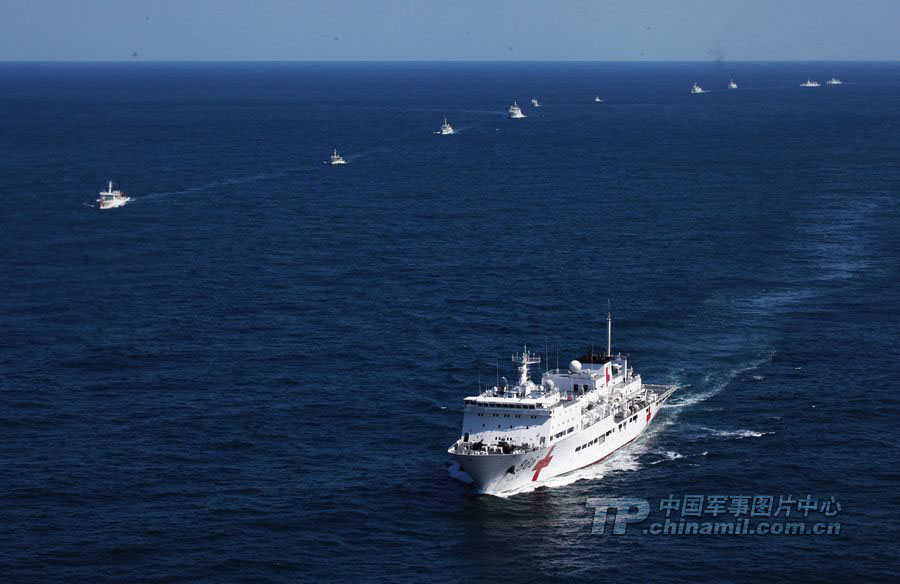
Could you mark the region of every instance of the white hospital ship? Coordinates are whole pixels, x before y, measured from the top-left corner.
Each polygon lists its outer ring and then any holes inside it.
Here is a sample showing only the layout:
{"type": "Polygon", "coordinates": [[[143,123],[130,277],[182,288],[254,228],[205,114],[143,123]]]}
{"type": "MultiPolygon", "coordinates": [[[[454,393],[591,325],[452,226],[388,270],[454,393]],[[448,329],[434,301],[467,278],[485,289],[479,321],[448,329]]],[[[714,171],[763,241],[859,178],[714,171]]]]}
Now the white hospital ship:
{"type": "Polygon", "coordinates": [[[650,425],[664,403],[676,391],[674,386],[644,384],[628,365],[627,355],[611,355],[611,316],[608,315],[608,342],[606,355],[590,353],[569,363],[568,370],[547,370],[538,385],[529,379],[528,366],[540,363],[540,357],[526,350],[513,356],[519,370],[519,381],[511,388],[503,381],[475,396],[465,397],[462,435],[447,451],[473,480],[477,493],[500,494],[518,490],[529,485],[539,486],[541,481],[597,463],[636,438],[650,425]]]}

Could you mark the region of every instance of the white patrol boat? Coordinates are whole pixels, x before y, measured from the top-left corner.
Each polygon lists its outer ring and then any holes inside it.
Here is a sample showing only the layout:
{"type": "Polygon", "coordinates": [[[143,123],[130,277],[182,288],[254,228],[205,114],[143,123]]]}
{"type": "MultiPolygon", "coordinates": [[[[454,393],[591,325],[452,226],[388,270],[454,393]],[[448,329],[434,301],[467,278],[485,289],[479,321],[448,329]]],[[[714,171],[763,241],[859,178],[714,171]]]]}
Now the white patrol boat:
{"type": "Polygon", "coordinates": [[[738,87],[737,83],[732,78],[729,82],[727,87],[729,88],[727,89],[737,89],[738,87]]]}
{"type": "Polygon", "coordinates": [[[610,354],[612,316],[608,315],[608,343],[606,355],[594,354],[593,350],[579,360],[570,361],[568,371],[549,370],[543,374],[540,385],[529,380],[528,366],[540,363],[540,357],[526,350],[511,357],[519,367],[519,381],[513,388],[498,380],[498,385],[465,399],[462,435],[447,451],[472,479],[477,492],[484,494],[500,494],[516,491],[529,485],[539,486],[541,481],[597,463],[638,437],[651,423],[664,403],[675,391],[674,386],[644,384],[628,365],[627,356],[610,354]]]}
{"type": "Polygon", "coordinates": [[[807,81],[801,84],[800,83],[800,87],[820,87],[820,83],[819,82],[808,79],[807,81]]]}
{"type": "Polygon", "coordinates": [[[445,118],[438,133],[442,135],[451,135],[455,133],[455,131],[449,123],[446,118],[445,118]]]}
{"type": "Polygon", "coordinates": [[[326,162],[326,164],[333,165],[342,165],[347,164],[345,160],[339,155],[335,149],[330,157],[330,160],[326,162]]]}
{"type": "Polygon", "coordinates": [[[508,113],[508,118],[513,119],[519,119],[527,117],[523,113],[520,108],[514,100],[514,104],[509,108],[508,113]]]}
{"type": "Polygon", "coordinates": [[[694,83],[690,91],[691,94],[701,94],[707,92],[699,85],[700,84],[694,83]]]}
{"type": "Polygon", "coordinates": [[[595,95],[594,102],[596,103],[600,103],[604,101],[605,100],[601,99],[598,95],[595,95]]]}
{"type": "Polygon", "coordinates": [[[532,98],[531,102],[531,106],[536,108],[541,107],[541,105],[537,98],[532,98]]]}
{"type": "Polygon", "coordinates": [[[100,192],[97,201],[99,209],[104,210],[124,206],[132,199],[118,189],[114,190],[112,185],[112,181],[109,181],[107,190],[100,192]]]}
{"type": "Polygon", "coordinates": [[[839,79],[833,76],[833,77],[825,83],[828,85],[841,85],[842,81],[839,79]]]}

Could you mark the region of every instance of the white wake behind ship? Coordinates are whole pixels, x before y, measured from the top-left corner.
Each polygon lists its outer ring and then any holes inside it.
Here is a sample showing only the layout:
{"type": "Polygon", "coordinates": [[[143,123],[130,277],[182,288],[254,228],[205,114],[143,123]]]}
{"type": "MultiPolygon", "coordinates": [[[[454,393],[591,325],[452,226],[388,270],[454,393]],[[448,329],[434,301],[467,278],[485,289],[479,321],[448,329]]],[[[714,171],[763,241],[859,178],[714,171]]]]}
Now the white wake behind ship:
{"type": "Polygon", "coordinates": [[[103,210],[115,208],[123,206],[131,200],[125,193],[117,189],[113,189],[112,181],[109,181],[107,190],[100,192],[97,201],[99,209],[103,210]]]}
{"type": "Polygon", "coordinates": [[[809,79],[805,82],[800,84],[800,87],[820,87],[820,83],[809,79]]]}
{"type": "Polygon", "coordinates": [[[510,107],[508,111],[508,119],[520,119],[526,117],[521,110],[520,105],[519,107],[515,101],[510,107]]]}
{"type": "Polygon", "coordinates": [[[690,91],[691,94],[701,94],[706,92],[698,83],[694,83],[690,91]]]}
{"type": "Polygon", "coordinates": [[[440,135],[451,135],[455,133],[455,131],[452,126],[445,117],[444,120],[439,131],[440,135]]]}
{"type": "Polygon", "coordinates": [[[538,385],[529,379],[528,366],[540,363],[540,356],[524,351],[511,357],[519,369],[519,381],[511,388],[504,380],[477,395],[465,398],[462,435],[447,451],[472,479],[477,493],[485,494],[513,493],[529,486],[540,486],[543,481],[599,462],[636,438],[648,428],[664,403],[676,391],[674,386],[644,384],[629,366],[626,355],[610,355],[612,317],[608,315],[608,344],[606,355],[590,353],[569,363],[568,370],[547,370],[538,385]]]}
{"type": "Polygon", "coordinates": [[[833,76],[833,77],[825,83],[828,85],[842,85],[842,81],[840,79],[833,76]]]}

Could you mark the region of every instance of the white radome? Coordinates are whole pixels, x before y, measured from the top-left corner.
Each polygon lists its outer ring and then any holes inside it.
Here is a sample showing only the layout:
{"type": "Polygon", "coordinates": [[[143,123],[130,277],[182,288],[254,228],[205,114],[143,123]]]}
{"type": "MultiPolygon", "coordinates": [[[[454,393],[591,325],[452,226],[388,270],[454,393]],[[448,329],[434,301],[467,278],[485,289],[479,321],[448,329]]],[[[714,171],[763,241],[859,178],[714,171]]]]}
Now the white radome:
{"type": "Polygon", "coordinates": [[[582,367],[580,361],[576,360],[572,360],[569,364],[569,371],[574,373],[577,372],[581,371],[582,367]]]}

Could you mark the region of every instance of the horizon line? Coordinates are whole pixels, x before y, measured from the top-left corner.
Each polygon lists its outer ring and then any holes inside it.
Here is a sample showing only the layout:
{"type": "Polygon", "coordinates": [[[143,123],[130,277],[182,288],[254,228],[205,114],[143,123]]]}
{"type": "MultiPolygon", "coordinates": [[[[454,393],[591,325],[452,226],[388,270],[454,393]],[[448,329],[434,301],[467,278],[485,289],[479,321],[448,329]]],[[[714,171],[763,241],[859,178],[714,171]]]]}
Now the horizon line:
{"type": "Polygon", "coordinates": [[[196,64],[211,63],[312,63],[335,64],[346,63],[350,64],[369,63],[464,63],[517,64],[550,63],[696,63],[723,64],[758,63],[900,63],[900,59],[798,59],[794,60],[780,59],[143,59],[138,57],[116,59],[0,59],[1,64],[34,64],[38,63],[51,64],[116,63],[144,63],[148,64],[169,63],[191,63],[196,64]]]}

